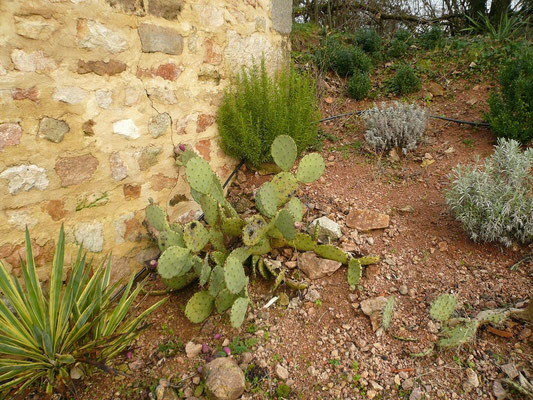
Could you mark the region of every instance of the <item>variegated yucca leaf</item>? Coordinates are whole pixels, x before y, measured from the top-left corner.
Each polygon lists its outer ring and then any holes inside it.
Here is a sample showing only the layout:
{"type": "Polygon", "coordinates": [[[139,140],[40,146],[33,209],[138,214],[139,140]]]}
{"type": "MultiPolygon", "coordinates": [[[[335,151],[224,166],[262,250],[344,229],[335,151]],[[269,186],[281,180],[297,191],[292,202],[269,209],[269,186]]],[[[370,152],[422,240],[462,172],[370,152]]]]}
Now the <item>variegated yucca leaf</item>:
{"type": "Polygon", "coordinates": [[[132,303],[141,289],[141,284],[133,289],[133,277],[130,281],[118,303],[114,304],[110,298],[120,282],[110,285],[111,263],[110,257],[91,273],[92,268],[80,248],[65,287],[63,281],[65,246],[65,237],[63,227],[61,228],[51,270],[49,293],[45,296],[37,276],[29,233],[26,229],[26,260],[21,262],[23,285],[0,263],[0,291],[3,296],[0,300],[0,395],[10,392],[21,392],[34,382],[45,383],[47,392],[51,393],[58,380],[69,380],[69,370],[76,361],[93,365],[105,365],[106,361],[121,352],[139,334],[141,321],[167,299],[161,300],[134,319],[125,320],[132,303]]]}

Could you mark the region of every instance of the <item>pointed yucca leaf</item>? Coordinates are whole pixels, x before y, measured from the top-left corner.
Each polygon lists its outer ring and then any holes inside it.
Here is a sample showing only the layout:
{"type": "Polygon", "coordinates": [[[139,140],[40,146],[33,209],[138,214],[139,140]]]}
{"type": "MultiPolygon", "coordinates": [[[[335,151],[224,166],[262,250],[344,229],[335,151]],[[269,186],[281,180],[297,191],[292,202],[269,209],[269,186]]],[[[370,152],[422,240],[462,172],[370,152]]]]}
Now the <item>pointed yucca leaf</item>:
{"type": "MultiPolygon", "coordinates": [[[[36,360],[46,361],[49,359],[44,355],[39,347],[32,345],[28,345],[24,342],[20,341],[18,336],[2,336],[0,339],[0,345],[11,347],[16,347],[24,351],[30,355],[27,357],[36,360]]],[[[0,364],[4,359],[0,358],[0,364]]]]}
{"type": "MultiPolygon", "coordinates": [[[[31,385],[35,381],[42,378],[42,377],[46,376],[46,372],[38,372],[30,370],[25,374],[17,374],[18,377],[14,379],[11,379],[5,383],[0,383],[0,392],[16,387],[20,384],[23,383],[14,393],[15,394],[22,392],[26,388],[31,385]]],[[[4,382],[1,379],[0,382],[4,382]]]]}
{"type": "Polygon", "coordinates": [[[125,290],[121,297],[119,302],[111,314],[109,318],[106,322],[106,326],[102,333],[105,336],[110,335],[118,326],[123,319],[129,308],[134,299],[141,290],[141,285],[138,285],[131,295],[130,294],[131,289],[134,282],[134,275],[132,275],[125,290]]]}
{"type": "Polygon", "coordinates": [[[36,346],[36,343],[27,326],[26,326],[17,318],[15,316],[9,308],[5,305],[4,301],[0,300],[0,331],[6,335],[10,334],[18,336],[20,340],[24,340],[28,345],[36,346]]]}
{"type": "Polygon", "coordinates": [[[62,224],[60,231],[55,254],[54,255],[50,280],[49,307],[48,319],[50,322],[51,344],[53,347],[54,352],[56,343],[59,312],[62,284],[62,279],[64,263],[64,257],[65,239],[63,226],[62,224]]]}
{"type": "Polygon", "coordinates": [[[0,265],[0,290],[10,302],[18,316],[20,316],[20,322],[23,323],[28,331],[33,327],[33,321],[28,306],[24,300],[19,290],[20,286],[17,279],[9,274],[1,262],[0,265]]]}
{"type": "Polygon", "coordinates": [[[46,317],[45,310],[45,300],[37,276],[31,241],[27,227],[26,229],[26,236],[25,240],[26,254],[26,262],[21,262],[22,271],[25,283],[26,283],[26,291],[28,302],[31,306],[31,311],[34,317],[34,323],[39,325],[40,329],[45,329],[45,323],[44,321],[46,317]]]}

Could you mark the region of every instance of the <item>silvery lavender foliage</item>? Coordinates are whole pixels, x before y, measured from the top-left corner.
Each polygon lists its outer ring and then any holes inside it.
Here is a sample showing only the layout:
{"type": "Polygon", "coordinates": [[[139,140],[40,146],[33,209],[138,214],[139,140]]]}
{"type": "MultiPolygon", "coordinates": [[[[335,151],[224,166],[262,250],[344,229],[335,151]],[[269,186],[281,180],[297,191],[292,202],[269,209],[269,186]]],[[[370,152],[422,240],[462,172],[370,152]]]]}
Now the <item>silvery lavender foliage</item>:
{"type": "Polygon", "coordinates": [[[416,147],[422,138],[426,129],[428,121],[428,116],[425,109],[419,107],[415,104],[406,104],[395,102],[387,108],[383,103],[381,108],[376,107],[364,113],[364,117],[367,129],[365,135],[365,139],[375,150],[380,151],[389,150],[396,147],[401,148],[404,154],[416,147]]]}
{"type": "Polygon", "coordinates": [[[486,159],[483,165],[469,166],[457,166],[450,175],[451,187],[445,194],[446,200],[457,218],[474,241],[499,242],[509,247],[514,239],[523,243],[527,243],[533,240],[533,178],[530,171],[533,166],[533,148],[521,152],[519,143],[515,140],[499,139],[494,154],[486,159]]]}

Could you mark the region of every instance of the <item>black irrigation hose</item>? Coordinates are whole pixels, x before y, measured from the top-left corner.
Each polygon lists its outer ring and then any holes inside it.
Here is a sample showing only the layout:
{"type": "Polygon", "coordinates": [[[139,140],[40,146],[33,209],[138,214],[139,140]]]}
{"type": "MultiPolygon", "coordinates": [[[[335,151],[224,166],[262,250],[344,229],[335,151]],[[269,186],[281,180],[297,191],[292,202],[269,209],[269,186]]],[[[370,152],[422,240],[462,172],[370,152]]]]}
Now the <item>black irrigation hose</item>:
{"type": "MultiPolygon", "coordinates": [[[[434,115],[430,115],[430,118],[434,118],[456,123],[477,126],[489,126],[491,125],[485,122],[477,122],[467,121],[451,118],[434,115]]],[[[336,115],[319,120],[313,123],[320,123],[354,115],[359,115],[363,114],[366,110],[360,111],[355,111],[336,115]]],[[[153,268],[148,264],[149,260],[144,267],[140,271],[136,273],[133,279],[135,283],[142,279],[153,268]]],[[[241,160],[223,184],[223,188],[225,188],[241,167],[244,165],[245,161],[241,160]]],[[[117,298],[123,294],[126,288],[125,284],[119,291],[112,296],[111,301],[115,301],[117,298]]],[[[198,218],[199,221],[204,219],[204,214],[202,213],[198,218]]]]}
{"type": "MultiPolygon", "coordinates": [[[[462,120],[451,118],[435,115],[430,115],[429,118],[439,119],[451,122],[462,124],[477,126],[485,126],[489,127],[491,124],[484,122],[475,122],[462,120]]],[[[314,122],[314,123],[318,123],[325,122],[337,119],[344,117],[355,115],[360,115],[369,110],[363,110],[361,111],[357,111],[340,114],[325,118],[314,122]]]]}

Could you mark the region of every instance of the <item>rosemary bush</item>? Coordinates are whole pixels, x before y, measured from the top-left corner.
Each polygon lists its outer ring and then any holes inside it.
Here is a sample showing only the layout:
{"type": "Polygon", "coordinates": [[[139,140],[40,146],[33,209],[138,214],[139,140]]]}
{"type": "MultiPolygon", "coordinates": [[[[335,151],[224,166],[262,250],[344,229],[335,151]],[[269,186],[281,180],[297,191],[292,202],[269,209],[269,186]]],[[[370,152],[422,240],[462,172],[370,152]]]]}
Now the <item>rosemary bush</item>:
{"type": "Polygon", "coordinates": [[[378,55],[380,53],[382,46],[382,40],[376,30],[371,28],[366,29],[360,29],[355,32],[354,38],[357,45],[361,47],[364,51],[374,56],[378,55]]]}
{"type": "Polygon", "coordinates": [[[217,117],[222,147],[226,153],[237,158],[245,160],[255,166],[265,162],[271,161],[270,147],[275,138],[284,134],[291,136],[295,140],[299,154],[316,141],[317,133],[317,125],[316,121],[320,119],[315,92],[315,82],[308,74],[300,73],[291,68],[284,69],[274,76],[269,76],[263,61],[260,66],[255,66],[237,76],[232,85],[225,93],[217,117]]]}
{"type": "Polygon", "coordinates": [[[499,77],[500,89],[491,93],[489,100],[490,111],[486,117],[497,137],[501,137],[514,139],[524,144],[529,143],[533,138],[533,50],[530,46],[521,50],[517,58],[509,61],[504,67],[499,77]]]}
{"type": "Polygon", "coordinates": [[[445,193],[446,200],[455,216],[474,241],[487,242],[499,242],[509,247],[514,240],[524,243],[529,243],[533,238],[533,178],[530,171],[533,166],[533,148],[522,152],[519,144],[516,140],[499,139],[493,155],[487,158],[482,165],[468,166],[459,165],[455,168],[450,176],[452,186],[445,193]]]}
{"type": "Polygon", "coordinates": [[[385,151],[394,148],[400,148],[404,154],[416,147],[422,138],[427,127],[428,117],[425,109],[421,108],[414,104],[406,104],[395,102],[391,106],[379,108],[375,107],[363,114],[366,126],[365,140],[375,151],[385,151]]]}
{"type": "Polygon", "coordinates": [[[317,60],[317,64],[321,65],[326,69],[333,71],[342,77],[352,76],[356,71],[365,72],[371,71],[372,63],[367,54],[360,48],[356,46],[346,44],[335,38],[330,38],[327,42],[323,44],[323,49],[318,52],[316,56],[317,60]]]}
{"type": "Polygon", "coordinates": [[[402,95],[412,93],[419,91],[421,87],[421,83],[420,79],[416,73],[414,69],[409,66],[404,64],[397,69],[396,74],[389,82],[390,89],[398,95],[402,95]]]}
{"type": "Polygon", "coordinates": [[[347,86],[347,92],[350,97],[356,100],[361,100],[365,98],[368,94],[371,88],[371,82],[369,74],[367,73],[357,71],[348,81],[347,86]]]}

